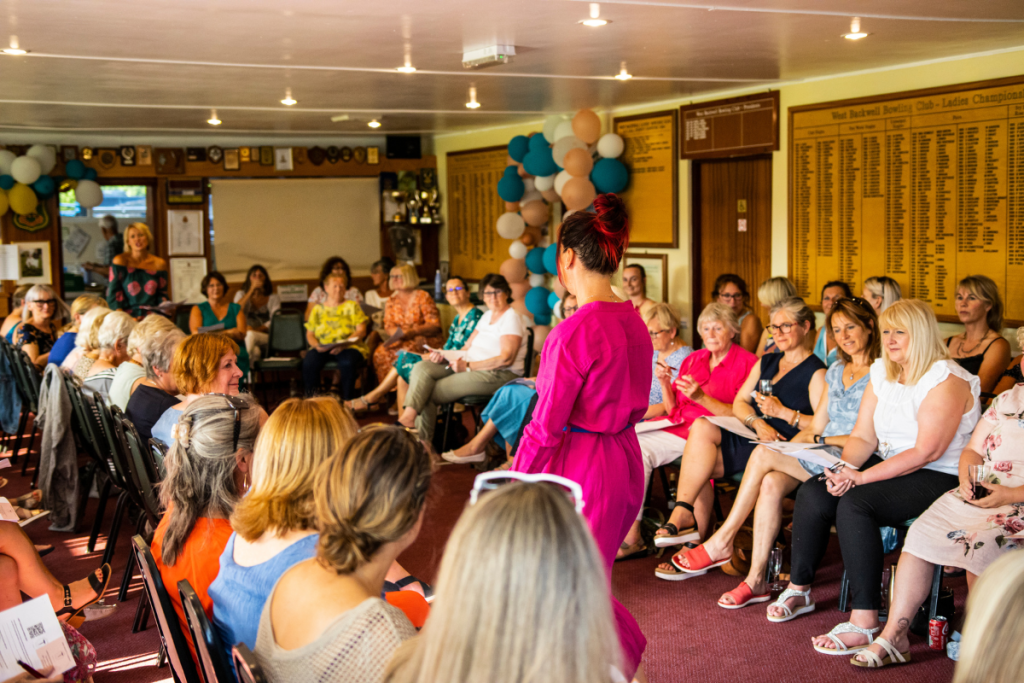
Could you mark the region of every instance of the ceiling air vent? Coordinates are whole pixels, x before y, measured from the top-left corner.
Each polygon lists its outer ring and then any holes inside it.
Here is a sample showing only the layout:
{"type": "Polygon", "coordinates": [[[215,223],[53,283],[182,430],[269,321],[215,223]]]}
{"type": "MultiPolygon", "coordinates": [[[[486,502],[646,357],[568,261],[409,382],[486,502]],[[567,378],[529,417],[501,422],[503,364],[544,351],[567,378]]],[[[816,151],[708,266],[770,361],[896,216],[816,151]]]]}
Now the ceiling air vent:
{"type": "Polygon", "coordinates": [[[479,69],[494,66],[511,62],[516,53],[515,46],[509,45],[494,45],[488,47],[464,52],[463,59],[463,67],[467,69],[479,69]]]}

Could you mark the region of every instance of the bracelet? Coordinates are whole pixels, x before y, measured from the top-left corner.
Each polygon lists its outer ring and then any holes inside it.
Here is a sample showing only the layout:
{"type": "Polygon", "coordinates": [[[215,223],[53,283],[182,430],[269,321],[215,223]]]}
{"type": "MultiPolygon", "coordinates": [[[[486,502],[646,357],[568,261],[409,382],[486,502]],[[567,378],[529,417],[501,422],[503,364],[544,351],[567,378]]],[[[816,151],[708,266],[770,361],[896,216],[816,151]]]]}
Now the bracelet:
{"type": "Polygon", "coordinates": [[[794,427],[798,425],[801,415],[798,411],[794,410],[794,415],[793,420],[789,422],[790,426],[794,426],[794,427]]]}
{"type": "Polygon", "coordinates": [[[753,414],[748,416],[748,417],[744,419],[744,424],[745,426],[750,427],[755,419],[757,418],[757,414],[753,414]]]}
{"type": "Polygon", "coordinates": [[[820,435],[816,434],[814,436],[814,443],[817,444],[825,444],[824,439],[825,438],[820,435]]]}

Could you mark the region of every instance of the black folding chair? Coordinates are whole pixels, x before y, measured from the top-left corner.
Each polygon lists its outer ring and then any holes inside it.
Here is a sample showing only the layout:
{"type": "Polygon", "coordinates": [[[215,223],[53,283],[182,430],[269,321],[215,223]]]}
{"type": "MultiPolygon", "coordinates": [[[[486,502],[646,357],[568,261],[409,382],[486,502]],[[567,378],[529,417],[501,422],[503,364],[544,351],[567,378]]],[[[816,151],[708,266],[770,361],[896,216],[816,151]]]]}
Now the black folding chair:
{"type": "Polygon", "coordinates": [[[198,595],[187,580],[178,581],[178,588],[192,640],[198,654],[201,667],[200,671],[205,683],[230,683],[233,679],[230,665],[220,638],[207,617],[198,595]]]}
{"type": "Polygon", "coordinates": [[[232,647],[232,656],[235,666],[238,683],[267,683],[267,679],[263,674],[253,654],[244,643],[239,643],[232,647]]]}
{"type": "Polygon", "coordinates": [[[264,387],[264,403],[267,398],[263,375],[268,372],[301,372],[302,359],[297,356],[307,346],[302,311],[280,310],[271,318],[268,334],[268,348],[266,357],[255,362],[253,366],[254,373],[259,373],[257,384],[264,387]]]}

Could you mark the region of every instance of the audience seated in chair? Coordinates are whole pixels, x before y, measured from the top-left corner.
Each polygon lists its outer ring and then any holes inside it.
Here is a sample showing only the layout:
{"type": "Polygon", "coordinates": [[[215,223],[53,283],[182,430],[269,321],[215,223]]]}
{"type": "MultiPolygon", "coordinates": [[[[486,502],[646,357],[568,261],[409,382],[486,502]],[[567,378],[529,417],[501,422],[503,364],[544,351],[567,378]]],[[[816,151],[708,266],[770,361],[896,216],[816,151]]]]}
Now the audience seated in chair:
{"type": "Polygon", "coordinates": [[[16,329],[22,322],[22,315],[25,308],[24,303],[25,297],[33,285],[22,285],[17,288],[12,296],[12,310],[3,320],[2,324],[0,324],[0,336],[3,336],[9,342],[13,343],[13,335],[16,329]]]}
{"type": "Polygon", "coordinates": [[[734,342],[749,352],[755,353],[758,348],[763,330],[763,326],[758,317],[750,307],[750,297],[746,282],[736,274],[723,274],[716,279],[712,297],[715,302],[722,304],[731,308],[737,319],[740,331],[734,342]]]}
{"type": "Polygon", "coordinates": [[[646,296],[646,272],[642,265],[632,264],[624,267],[622,277],[622,289],[641,317],[646,320],[649,312],[656,302],[646,296]]]}
{"type": "Polygon", "coordinates": [[[122,311],[113,311],[104,318],[97,335],[99,347],[99,355],[86,373],[83,382],[85,388],[109,404],[109,394],[117,369],[130,358],[127,350],[129,337],[138,323],[132,316],[122,311]]]}
{"type": "Polygon", "coordinates": [[[902,299],[901,287],[893,278],[886,276],[868,277],[864,282],[862,290],[862,297],[870,303],[878,315],[894,303],[902,299]]]}
{"type": "MultiPolygon", "coordinates": [[[[814,352],[829,368],[835,362],[838,356],[838,345],[833,337],[831,328],[826,324],[819,330],[814,347],[814,352]]],[[[848,285],[841,281],[831,281],[824,284],[821,291],[821,308],[826,320],[836,301],[842,298],[850,299],[853,295],[848,285]]]]}
{"type": "Polygon", "coordinates": [[[1003,304],[996,285],[991,279],[983,275],[973,275],[960,280],[956,296],[956,307],[958,316],[965,329],[964,333],[947,338],[945,343],[953,359],[967,371],[979,377],[982,397],[986,402],[995,397],[994,390],[1002,377],[1011,356],[1009,343],[1001,334],[1003,326],[1003,304]]]}
{"type": "Polygon", "coordinates": [[[419,277],[415,267],[407,263],[391,269],[390,284],[394,291],[387,301],[384,312],[382,337],[386,340],[374,351],[373,362],[378,380],[384,382],[402,350],[419,354],[424,353],[424,344],[438,349],[443,342],[439,311],[431,295],[425,291],[418,289],[419,277]],[[399,331],[401,335],[392,341],[388,340],[399,331]]]}
{"type": "Polygon", "coordinates": [[[261,359],[269,343],[269,330],[270,322],[274,315],[281,307],[280,297],[274,292],[273,283],[266,269],[259,263],[250,268],[240,289],[235,295],[234,300],[240,307],[246,321],[246,333],[244,339],[244,343],[251,365],[261,359]]]}
{"type": "Polygon", "coordinates": [[[369,320],[357,302],[343,298],[344,276],[329,272],[324,282],[326,297],[323,303],[314,304],[306,323],[306,336],[309,347],[303,360],[303,377],[306,395],[311,396],[319,389],[321,372],[328,362],[334,361],[337,365],[341,381],[340,390],[343,398],[351,398],[354,393],[356,380],[369,355],[369,351],[364,342],[369,326],[369,320]]]}
{"type": "Polygon", "coordinates": [[[488,274],[481,280],[480,291],[488,310],[482,317],[463,349],[467,355],[448,365],[443,358],[428,359],[415,365],[410,377],[410,386],[399,421],[404,426],[417,429],[421,437],[428,443],[432,441],[438,406],[456,401],[468,395],[491,395],[504,384],[523,375],[526,350],[526,332],[521,318],[512,308],[511,287],[502,275],[488,274]]]}
{"type": "Polygon", "coordinates": [[[644,318],[653,345],[652,368],[652,381],[649,399],[649,408],[643,419],[650,419],[667,414],[662,384],[657,375],[659,368],[674,377],[685,360],[694,350],[685,344],[679,335],[681,324],[678,314],[670,305],[663,303],[654,303],[648,308],[644,318]]]}
{"type": "MultiPolygon", "coordinates": [[[[152,438],[152,428],[168,409],[179,404],[177,383],[171,370],[176,349],[187,336],[170,321],[166,324],[155,321],[167,319],[155,315],[148,317],[136,327],[129,339],[129,347],[134,344],[145,376],[135,384],[124,408],[125,415],[130,419],[145,442],[152,438]],[[145,334],[138,335],[141,328],[145,334]]],[[[115,375],[115,387],[118,380],[115,375]]]]}
{"type": "MultiPolygon", "coordinates": [[[[206,274],[201,283],[201,290],[208,300],[193,307],[190,315],[189,326],[192,334],[198,333],[202,330],[230,338],[237,344],[244,344],[248,330],[246,317],[239,304],[227,301],[228,285],[223,275],[216,271],[206,274]],[[207,329],[216,327],[220,329],[207,329]]],[[[237,355],[237,364],[244,376],[248,376],[250,367],[248,352],[242,345],[237,355]]]]}
{"type": "Polygon", "coordinates": [[[66,305],[49,285],[35,285],[27,293],[23,304],[22,321],[12,335],[12,344],[23,351],[39,369],[48,363],[48,355],[57,338],[60,329],[69,312],[66,305]]]}
{"type": "MultiPolygon", "coordinates": [[[[771,277],[758,287],[757,296],[761,307],[769,311],[773,310],[778,303],[788,298],[797,297],[797,291],[795,286],[787,277],[771,277]]],[[[767,353],[779,352],[777,348],[770,329],[765,328],[762,333],[755,354],[760,357],[767,353]]],[[[813,345],[813,337],[808,337],[805,343],[813,345]]]]}
{"type": "MultiPolygon", "coordinates": [[[[801,299],[793,297],[778,302],[771,311],[770,331],[779,352],[766,354],[755,364],[737,394],[732,406],[733,415],[756,433],[759,441],[790,440],[812,422],[814,409],[825,390],[825,365],[807,348],[806,339],[811,332],[814,315],[801,299]],[[761,381],[771,382],[771,396],[761,392],[761,381]]],[[[709,535],[714,493],[711,480],[742,472],[755,446],[748,438],[720,428],[707,420],[698,419],[692,425],[683,451],[675,506],[668,522],[655,533],[655,544],[660,547],[695,541],[709,535]]]]}
{"type": "Polygon", "coordinates": [[[328,679],[343,671],[345,680],[378,682],[396,648],[416,632],[404,613],[381,599],[386,575],[400,553],[412,544],[420,530],[424,505],[431,478],[431,457],[421,442],[409,431],[395,426],[363,429],[319,468],[314,485],[314,513],[320,524],[316,558],[297,563],[282,575],[267,599],[261,615],[254,654],[262,669],[273,683],[296,683],[328,679]]]}
{"type": "Polygon", "coordinates": [[[363,302],[363,296],[356,287],[352,286],[352,277],[350,267],[344,259],[338,256],[334,256],[327,259],[321,267],[318,286],[312,292],[307,302],[304,318],[308,319],[315,305],[325,303],[327,296],[325,284],[328,276],[332,274],[343,277],[342,286],[342,299],[359,303],[363,302]]]}
{"type": "MultiPolygon", "coordinates": [[[[879,637],[901,654],[909,652],[908,628],[919,608],[928,596],[935,565],[959,567],[966,570],[968,587],[973,591],[978,577],[1001,556],[1011,551],[1024,549],[1024,538],[1013,539],[1024,530],[1024,425],[1019,417],[1024,410],[1024,385],[1018,385],[999,396],[978,422],[969,442],[960,454],[958,471],[959,487],[942,495],[910,527],[897,567],[894,597],[885,627],[879,637]],[[980,485],[985,492],[980,498],[976,494],[969,467],[985,464],[989,472],[980,485]]],[[[861,666],[880,666],[889,654],[879,643],[856,655],[854,664],[861,666]]],[[[1024,327],[1018,329],[1018,343],[1024,341],[1024,327]]],[[[1002,657],[1005,653],[993,650],[989,656],[1002,657]]]]}
{"type": "Polygon", "coordinates": [[[978,580],[967,602],[967,615],[959,651],[959,657],[952,683],[1017,683],[1024,666],[1024,648],[1018,647],[1024,635],[1024,621],[1019,617],[1024,611],[1024,553],[1008,553],[996,560],[978,580]]]}
{"type": "Polygon", "coordinates": [[[82,317],[86,312],[97,306],[106,308],[107,304],[105,300],[97,296],[89,295],[81,295],[74,300],[70,307],[71,321],[64,328],[62,333],[52,347],[46,362],[60,366],[67,357],[75,348],[75,341],[80,328],[82,317]]]}
{"type": "Polygon", "coordinates": [[[372,264],[370,274],[373,287],[364,293],[364,300],[367,305],[383,310],[393,291],[390,287],[390,274],[395,265],[393,258],[385,256],[372,264]]]}
{"type": "Polygon", "coordinates": [[[388,683],[518,683],[524,680],[558,681],[562,683],[610,683],[624,680],[622,657],[614,625],[607,578],[591,532],[564,490],[553,483],[509,483],[492,492],[481,491],[462,515],[450,537],[440,566],[437,606],[419,635],[399,647],[383,679],[388,683]],[[572,615],[572,628],[566,628],[566,615],[572,615]]]}
{"type": "Polygon", "coordinates": [[[135,326],[127,340],[127,361],[119,365],[114,375],[109,392],[109,404],[118,406],[123,412],[136,388],[142,384],[146,376],[141,349],[153,338],[177,328],[171,320],[159,314],[150,314],[135,326]]]}
{"type": "Polygon", "coordinates": [[[82,316],[80,330],[75,339],[75,350],[68,354],[61,366],[62,369],[69,370],[80,380],[84,380],[92,366],[99,357],[99,331],[104,320],[112,311],[105,307],[94,307],[82,316]]]}

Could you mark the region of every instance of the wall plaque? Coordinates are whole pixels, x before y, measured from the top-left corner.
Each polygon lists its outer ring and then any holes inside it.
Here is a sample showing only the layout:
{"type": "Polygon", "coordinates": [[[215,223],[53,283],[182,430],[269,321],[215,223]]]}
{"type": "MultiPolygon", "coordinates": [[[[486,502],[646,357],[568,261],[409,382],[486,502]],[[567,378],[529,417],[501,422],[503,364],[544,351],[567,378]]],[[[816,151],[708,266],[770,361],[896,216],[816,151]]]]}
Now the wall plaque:
{"type": "Polygon", "coordinates": [[[701,103],[681,107],[681,158],[687,159],[736,157],[766,153],[779,150],[779,91],[771,91],[766,93],[701,103]]]}

